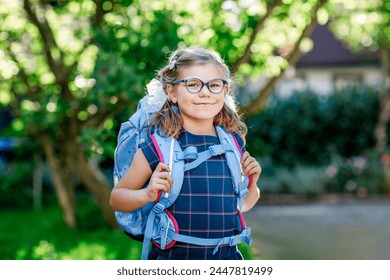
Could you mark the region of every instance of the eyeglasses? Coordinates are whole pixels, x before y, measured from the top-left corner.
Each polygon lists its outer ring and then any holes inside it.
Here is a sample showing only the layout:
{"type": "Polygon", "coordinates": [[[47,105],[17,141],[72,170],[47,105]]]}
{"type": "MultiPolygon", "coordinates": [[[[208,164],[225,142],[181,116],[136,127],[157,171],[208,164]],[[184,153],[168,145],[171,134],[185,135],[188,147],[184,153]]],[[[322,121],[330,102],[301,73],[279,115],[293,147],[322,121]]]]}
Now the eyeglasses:
{"type": "Polygon", "coordinates": [[[219,78],[213,79],[206,83],[201,80],[197,78],[191,78],[189,79],[179,80],[174,82],[173,84],[175,85],[177,84],[184,83],[187,89],[190,93],[195,93],[193,94],[200,92],[205,85],[206,85],[210,92],[214,94],[219,94],[223,90],[225,85],[229,83],[225,80],[219,78]]]}

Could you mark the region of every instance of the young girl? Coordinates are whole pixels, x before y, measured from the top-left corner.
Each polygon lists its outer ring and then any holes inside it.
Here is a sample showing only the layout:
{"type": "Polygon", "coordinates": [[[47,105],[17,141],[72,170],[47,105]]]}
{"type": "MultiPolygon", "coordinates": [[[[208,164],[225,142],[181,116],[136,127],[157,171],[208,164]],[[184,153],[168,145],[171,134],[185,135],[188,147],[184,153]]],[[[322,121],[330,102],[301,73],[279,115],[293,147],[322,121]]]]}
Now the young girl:
{"type": "MultiPolygon", "coordinates": [[[[162,86],[167,95],[167,100],[154,119],[154,123],[165,134],[176,138],[183,150],[189,146],[195,146],[199,152],[205,151],[211,146],[219,143],[215,126],[223,126],[229,133],[234,133],[243,153],[241,160],[243,175],[252,176],[251,185],[243,204],[243,212],[250,210],[259,199],[259,190],[257,184],[261,171],[259,164],[244,148],[244,139],[247,128],[233,108],[228,95],[233,96],[229,69],[217,53],[201,48],[186,48],[174,52],[169,60],[169,64],[160,70],[159,75],[162,86]]],[[[185,172],[183,184],[179,197],[169,209],[179,224],[181,234],[202,238],[221,238],[234,235],[238,233],[237,217],[237,196],[234,191],[231,177],[225,156],[220,155],[212,157],[195,168],[185,172]]],[[[156,200],[160,190],[169,193],[173,181],[169,173],[169,166],[159,161],[157,153],[150,139],[141,144],[128,171],[113,189],[110,202],[115,211],[130,212],[156,200]],[[148,186],[143,188],[148,181],[148,186]]],[[[221,246],[217,252],[213,255],[214,246],[200,246],[177,242],[171,249],[161,250],[154,245],[149,253],[148,259],[243,259],[236,246],[221,246]]]]}

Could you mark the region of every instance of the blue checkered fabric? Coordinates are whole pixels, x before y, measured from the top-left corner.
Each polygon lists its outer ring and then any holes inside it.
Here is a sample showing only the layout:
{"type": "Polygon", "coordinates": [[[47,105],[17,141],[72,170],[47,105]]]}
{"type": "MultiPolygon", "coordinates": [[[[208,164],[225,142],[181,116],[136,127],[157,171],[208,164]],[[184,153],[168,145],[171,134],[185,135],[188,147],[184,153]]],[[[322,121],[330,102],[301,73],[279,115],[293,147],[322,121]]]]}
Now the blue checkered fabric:
{"type": "MultiPolygon", "coordinates": [[[[176,201],[169,209],[176,219],[180,230],[180,234],[203,238],[221,238],[234,235],[238,233],[237,205],[237,196],[234,192],[232,178],[224,155],[213,157],[199,165],[198,167],[185,172],[183,184],[180,195],[176,201]]],[[[149,255],[149,259],[241,259],[242,257],[236,246],[224,246],[219,249],[215,255],[212,254],[214,247],[197,246],[178,242],[174,247],[168,250],[161,250],[154,246],[149,255]]],[[[177,139],[183,151],[187,146],[196,146],[199,153],[206,150],[211,146],[219,143],[218,137],[206,135],[195,135],[186,131],[177,139]]],[[[159,163],[158,156],[150,139],[140,145],[140,146],[153,171],[159,163]]],[[[236,133],[236,137],[243,151],[245,151],[243,140],[236,133]]]]}

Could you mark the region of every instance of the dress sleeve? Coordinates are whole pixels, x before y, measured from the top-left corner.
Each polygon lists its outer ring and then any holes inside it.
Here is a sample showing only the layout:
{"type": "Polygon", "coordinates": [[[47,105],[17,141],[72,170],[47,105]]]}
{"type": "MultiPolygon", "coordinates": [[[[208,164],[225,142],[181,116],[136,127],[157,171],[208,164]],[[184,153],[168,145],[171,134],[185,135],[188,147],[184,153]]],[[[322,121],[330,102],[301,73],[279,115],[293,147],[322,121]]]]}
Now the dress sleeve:
{"type": "Polygon", "coordinates": [[[147,160],[148,161],[152,171],[154,171],[159,163],[160,162],[158,156],[157,151],[156,151],[152,141],[150,138],[147,138],[147,140],[139,145],[147,160]]]}

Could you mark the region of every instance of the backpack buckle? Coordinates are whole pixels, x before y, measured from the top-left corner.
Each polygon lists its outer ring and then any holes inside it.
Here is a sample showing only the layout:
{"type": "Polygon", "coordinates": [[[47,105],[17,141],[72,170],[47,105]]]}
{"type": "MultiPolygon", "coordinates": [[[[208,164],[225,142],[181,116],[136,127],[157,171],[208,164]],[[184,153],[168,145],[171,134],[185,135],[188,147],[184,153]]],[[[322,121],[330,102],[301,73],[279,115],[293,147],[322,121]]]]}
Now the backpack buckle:
{"type": "Polygon", "coordinates": [[[225,149],[221,146],[223,145],[214,145],[209,147],[209,150],[212,156],[217,156],[221,155],[225,153],[225,149]]]}
{"type": "Polygon", "coordinates": [[[181,160],[194,160],[198,158],[198,154],[197,149],[195,146],[188,146],[184,151],[180,152],[176,152],[176,161],[181,160]]]}

